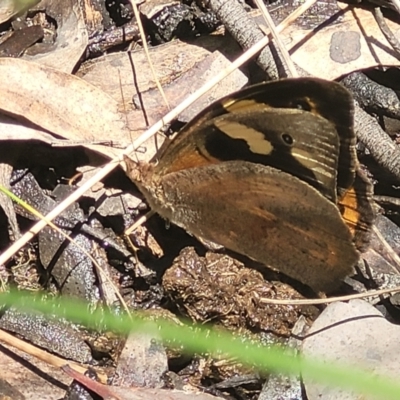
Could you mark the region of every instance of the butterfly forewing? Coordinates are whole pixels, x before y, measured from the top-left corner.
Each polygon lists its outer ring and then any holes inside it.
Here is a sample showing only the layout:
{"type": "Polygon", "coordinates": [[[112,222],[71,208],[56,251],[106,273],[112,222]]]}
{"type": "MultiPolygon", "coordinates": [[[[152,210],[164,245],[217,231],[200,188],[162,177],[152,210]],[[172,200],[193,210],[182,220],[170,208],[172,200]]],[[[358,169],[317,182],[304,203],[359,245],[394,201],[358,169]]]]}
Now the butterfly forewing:
{"type": "Polygon", "coordinates": [[[185,128],[174,141],[172,146],[167,148],[155,169],[158,174],[165,174],[185,169],[227,161],[242,160],[271,166],[294,175],[310,184],[317,189],[330,200],[336,202],[336,188],[339,140],[335,127],[330,121],[311,113],[295,109],[272,109],[261,104],[254,104],[238,112],[225,114],[215,117],[190,131],[188,137],[185,128]]]}

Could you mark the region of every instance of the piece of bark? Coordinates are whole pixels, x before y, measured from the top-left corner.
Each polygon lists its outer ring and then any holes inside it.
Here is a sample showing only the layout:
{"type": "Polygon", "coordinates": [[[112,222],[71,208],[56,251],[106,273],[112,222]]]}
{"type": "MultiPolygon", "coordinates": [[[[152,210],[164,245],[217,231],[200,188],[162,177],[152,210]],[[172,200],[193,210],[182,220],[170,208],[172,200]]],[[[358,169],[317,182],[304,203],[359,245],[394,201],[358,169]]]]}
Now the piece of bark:
{"type": "Polygon", "coordinates": [[[14,31],[5,41],[1,43],[0,48],[0,57],[18,57],[23,54],[26,49],[38,41],[42,39],[44,35],[44,31],[42,27],[38,25],[35,25],[28,27],[14,31]]]}
{"type": "Polygon", "coordinates": [[[371,154],[377,163],[396,176],[400,181],[400,150],[398,147],[382,129],[376,119],[368,114],[360,108],[356,101],[355,104],[355,131],[358,138],[369,150],[371,154]]]}
{"type": "Polygon", "coordinates": [[[85,340],[83,334],[78,331],[76,327],[57,317],[37,313],[35,314],[21,312],[12,308],[8,308],[2,315],[0,319],[0,328],[12,332],[37,346],[41,347],[64,358],[87,364],[93,361],[91,351],[85,340]]]}
{"type": "Polygon", "coordinates": [[[400,101],[395,91],[389,87],[383,86],[369,78],[368,76],[361,72],[355,72],[350,74],[340,81],[341,83],[351,91],[355,99],[362,108],[368,112],[380,115],[384,115],[388,117],[400,119],[400,101]]]}
{"type": "MultiPolygon", "coordinates": [[[[248,15],[242,6],[235,0],[209,0],[209,6],[226,28],[236,40],[242,48],[246,50],[262,39],[265,35],[261,29],[257,25],[248,15]]],[[[278,56],[279,52],[274,48],[272,53],[271,47],[267,45],[260,53],[256,60],[258,64],[265,72],[267,76],[267,80],[274,80],[288,76],[278,56]]]]}
{"type": "MultiPolygon", "coordinates": [[[[13,236],[14,240],[18,239],[21,235],[14,208],[13,203],[10,197],[0,191],[0,206],[3,210],[7,217],[13,236]]],[[[0,163],[0,185],[6,188],[9,188],[9,184],[13,168],[12,166],[6,163],[0,163]]]]}

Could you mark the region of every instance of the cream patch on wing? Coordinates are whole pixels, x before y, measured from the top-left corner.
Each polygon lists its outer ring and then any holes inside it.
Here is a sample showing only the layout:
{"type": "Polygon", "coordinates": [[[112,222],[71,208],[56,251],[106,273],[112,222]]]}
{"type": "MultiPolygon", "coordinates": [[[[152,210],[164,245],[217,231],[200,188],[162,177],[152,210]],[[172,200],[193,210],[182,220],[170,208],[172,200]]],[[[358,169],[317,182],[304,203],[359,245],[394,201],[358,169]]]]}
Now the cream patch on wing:
{"type": "Polygon", "coordinates": [[[308,151],[293,147],[291,151],[292,156],[301,164],[305,167],[324,176],[331,177],[335,175],[335,171],[330,168],[329,172],[327,165],[323,162],[317,159],[308,151]]]}
{"type": "Polygon", "coordinates": [[[228,112],[239,112],[250,107],[252,108],[255,106],[261,106],[264,108],[270,108],[268,105],[261,103],[251,99],[244,99],[240,100],[232,98],[230,99],[225,99],[221,104],[224,109],[228,112]]]}
{"type": "Polygon", "coordinates": [[[234,139],[241,139],[245,141],[248,145],[251,151],[256,154],[268,155],[273,151],[273,146],[270,141],[268,141],[263,133],[252,128],[248,126],[237,122],[231,121],[218,120],[213,124],[220,130],[228,136],[234,139]]]}

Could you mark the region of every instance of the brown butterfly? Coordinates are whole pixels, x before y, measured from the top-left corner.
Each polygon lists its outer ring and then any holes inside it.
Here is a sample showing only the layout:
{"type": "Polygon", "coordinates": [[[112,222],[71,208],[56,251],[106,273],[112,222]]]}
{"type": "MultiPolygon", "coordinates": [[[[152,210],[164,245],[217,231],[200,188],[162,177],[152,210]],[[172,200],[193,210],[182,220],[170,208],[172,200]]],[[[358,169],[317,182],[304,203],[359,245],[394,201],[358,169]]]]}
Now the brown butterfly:
{"type": "Polygon", "coordinates": [[[371,185],[359,168],[355,150],[356,139],[353,129],[353,101],[349,92],[337,83],[311,78],[299,78],[260,84],[243,89],[212,104],[185,126],[174,140],[164,146],[151,163],[138,165],[127,158],[128,174],[143,193],[152,209],[163,217],[205,241],[211,241],[275,269],[308,285],[316,291],[331,291],[339,285],[341,279],[350,274],[359,257],[359,251],[366,247],[373,218],[371,185]]]}

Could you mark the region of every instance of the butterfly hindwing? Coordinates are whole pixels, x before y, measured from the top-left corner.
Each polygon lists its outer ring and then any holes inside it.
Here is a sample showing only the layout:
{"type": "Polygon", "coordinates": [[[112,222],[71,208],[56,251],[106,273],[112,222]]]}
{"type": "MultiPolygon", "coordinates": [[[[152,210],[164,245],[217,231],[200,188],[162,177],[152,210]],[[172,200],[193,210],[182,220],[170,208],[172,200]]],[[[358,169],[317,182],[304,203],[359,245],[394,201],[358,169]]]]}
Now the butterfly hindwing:
{"type": "Polygon", "coordinates": [[[352,242],[350,233],[335,205],[323,197],[316,189],[297,178],[274,168],[253,163],[232,161],[185,170],[165,175],[142,190],[154,210],[198,237],[217,243],[227,248],[270,266],[310,286],[315,290],[333,290],[336,282],[349,274],[358,257],[357,252],[352,242]],[[162,197],[157,197],[156,193],[163,193],[162,197]]]}

